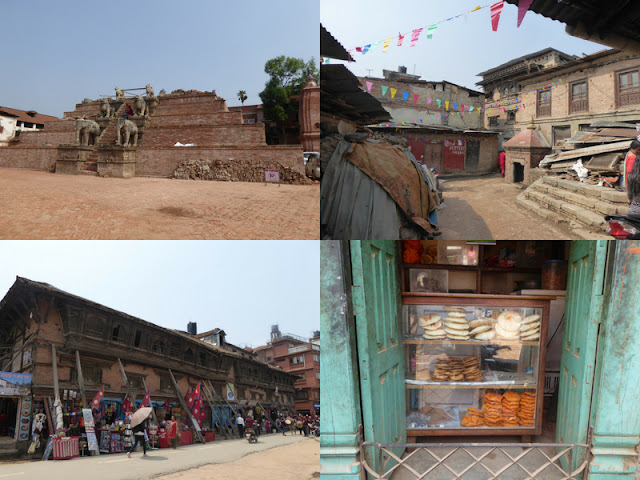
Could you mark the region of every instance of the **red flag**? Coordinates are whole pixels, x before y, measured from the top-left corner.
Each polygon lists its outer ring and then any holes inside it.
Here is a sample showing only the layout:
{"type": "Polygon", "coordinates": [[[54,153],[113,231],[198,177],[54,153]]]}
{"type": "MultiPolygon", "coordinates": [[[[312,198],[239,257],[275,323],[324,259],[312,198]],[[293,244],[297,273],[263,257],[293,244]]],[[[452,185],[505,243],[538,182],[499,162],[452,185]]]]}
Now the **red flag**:
{"type": "Polygon", "coordinates": [[[403,35],[399,33],[398,38],[398,42],[397,46],[401,46],[405,35],[403,35]]]}
{"type": "Polygon", "coordinates": [[[104,417],[105,417],[106,413],[105,411],[105,407],[104,402],[102,406],[102,411],[101,416],[104,417]]]}
{"type": "Polygon", "coordinates": [[[195,398],[200,398],[200,384],[199,382],[194,391],[195,398]]]}
{"type": "Polygon", "coordinates": [[[192,394],[190,393],[190,389],[189,389],[184,398],[185,402],[188,404],[189,408],[192,408],[192,400],[191,398],[192,394]]]}
{"type": "Polygon", "coordinates": [[[199,398],[198,402],[199,404],[200,415],[199,420],[200,426],[202,426],[202,422],[203,422],[205,417],[205,413],[202,399],[203,398],[199,398]]]}
{"type": "Polygon", "coordinates": [[[131,400],[129,396],[127,394],[126,396],[122,403],[122,410],[126,413],[130,412],[132,409],[131,400]]]}
{"type": "Polygon", "coordinates": [[[164,410],[165,412],[169,412],[170,411],[170,407],[169,400],[167,399],[164,405],[164,410]]]}
{"type": "Polygon", "coordinates": [[[504,4],[504,0],[501,0],[491,5],[491,14],[492,30],[497,31],[499,21],[502,9],[504,4]]]}
{"type": "Polygon", "coordinates": [[[94,408],[99,411],[101,401],[103,400],[104,396],[104,384],[92,402],[92,408],[94,408]]]}
{"type": "Polygon", "coordinates": [[[144,397],[140,406],[141,407],[143,407],[148,403],[150,407],[150,388],[146,393],[144,397]]]}
{"type": "Polygon", "coordinates": [[[517,27],[521,27],[520,26],[533,0],[519,0],[518,5],[518,16],[517,27]]]}

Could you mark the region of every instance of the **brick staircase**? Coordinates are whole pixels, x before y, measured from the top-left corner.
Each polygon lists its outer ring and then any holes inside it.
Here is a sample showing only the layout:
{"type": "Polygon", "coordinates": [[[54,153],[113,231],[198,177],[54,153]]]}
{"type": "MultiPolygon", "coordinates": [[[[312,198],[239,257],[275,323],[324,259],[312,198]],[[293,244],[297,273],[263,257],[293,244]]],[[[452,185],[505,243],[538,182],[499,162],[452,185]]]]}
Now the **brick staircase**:
{"type": "Polygon", "coordinates": [[[553,222],[566,227],[577,237],[587,239],[610,239],[614,238],[607,235],[608,227],[607,222],[603,219],[605,215],[620,213],[627,213],[629,208],[626,193],[617,191],[611,188],[585,184],[576,181],[566,180],[551,176],[542,176],[518,196],[516,200],[519,205],[532,211],[542,217],[553,222]]]}
{"type": "Polygon", "coordinates": [[[2,437],[0,440],[0,459],[4,459],[13,457],[17,457],[18,451],[15,447],[15,443],[13,439],[8,437],[2,437]]]}
{"type": "Polygon", "coordinates": [[[87,160],[80,168],[78,172],[79,174],[88,175],[98,175],[97,163],[98,157],[97,151],[94,148],[91,152],[87,160]]]}
{"type": "Polygon", "coordinates": [[[98,138],[96,142],[97,145],[115,145],[117,137],[117,121],[119,118],[123,118],[125,105],[125,102],[123,102],[116,112],[115,116],[111,119],[108,125],[101,134],[98,138]]]}

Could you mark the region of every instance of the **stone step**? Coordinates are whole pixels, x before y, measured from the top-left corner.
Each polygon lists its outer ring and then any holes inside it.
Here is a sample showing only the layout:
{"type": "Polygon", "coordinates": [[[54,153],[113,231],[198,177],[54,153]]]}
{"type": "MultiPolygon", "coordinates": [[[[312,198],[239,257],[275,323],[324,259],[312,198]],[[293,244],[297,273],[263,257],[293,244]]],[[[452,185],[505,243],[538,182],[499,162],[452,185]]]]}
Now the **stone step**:
{"type": "MultiPolygon", "coordinates": [[[[613,202],[603,198],[583,194],[582,191],[573,191],[550,185],[545,182],[536,182],[529,187],[529,190],[536,191],[562,201],[572,203],[578,205],[595,213],[602,215],[609,215],[621,213],[626,213],[628,210],[628,203],[613,202]]],[[[619,192],[597,192],[600,193],[621,193],[619,192]]]]}
{"type": "Polygon", "coordinates": [[[577,181],[573,181],[551,176],[544,176],[539,179],[545,184],[562,189],[567,190],[586,196],[593,197],[605,202],[617,205],[620,204],[628,204],[627,196],[625,192],[621,192],[608,187],[599,187],[595,185],[585,184],[577,181]]]}
{"type": "Polygon", "coordinates": [[[96,176],[98,175],[97,168],[94,172],[94,170],[89,170],[81,169],[76,172],[80,175],[96,176]]]}

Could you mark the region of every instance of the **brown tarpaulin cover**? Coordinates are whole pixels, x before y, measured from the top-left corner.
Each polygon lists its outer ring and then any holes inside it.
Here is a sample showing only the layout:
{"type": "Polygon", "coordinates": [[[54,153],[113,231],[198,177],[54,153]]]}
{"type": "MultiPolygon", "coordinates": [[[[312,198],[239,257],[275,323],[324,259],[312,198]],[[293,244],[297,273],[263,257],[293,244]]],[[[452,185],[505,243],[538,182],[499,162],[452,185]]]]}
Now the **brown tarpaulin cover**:
{"type": "Polygon", "coordinates": [[[428,232],[433,232],[436,228],[428,220],[429,214],[434,211],[437,205],[432,193],[424,179],[423,174],[400,147],[384,143],[364,142],[366,143],[353,143],[345,154],[345,158],[365,173],[385,190],[412,221],[428,232]]]}

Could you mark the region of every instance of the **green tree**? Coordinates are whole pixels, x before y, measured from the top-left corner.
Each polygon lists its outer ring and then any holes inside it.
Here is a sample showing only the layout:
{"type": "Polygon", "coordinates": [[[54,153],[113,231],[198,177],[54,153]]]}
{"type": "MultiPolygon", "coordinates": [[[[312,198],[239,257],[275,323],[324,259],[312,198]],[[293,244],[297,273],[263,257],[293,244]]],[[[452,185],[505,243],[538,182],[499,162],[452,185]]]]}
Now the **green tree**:
{"type": "Polygon", "coordinates": [[[311,74],[317,81],[318,75],[318,68],[313,57],[308,61],[298,58],[280,56],[267,61],[265,65],[265,71],[270,77],[263,90],[259,95],[263,104],[265,119],[279,122],[284,130],[283,123],[292,115],[297,113],[299,104],[298,95],[305,84],[307,76],[311,74]]]}
{"type": "Polygon", "coordinates": [[[244,104],[244,101],[248,98],[245,90],[240,90],[237,94],[238,99],[241,101],[243,107],[244,104]]]}

